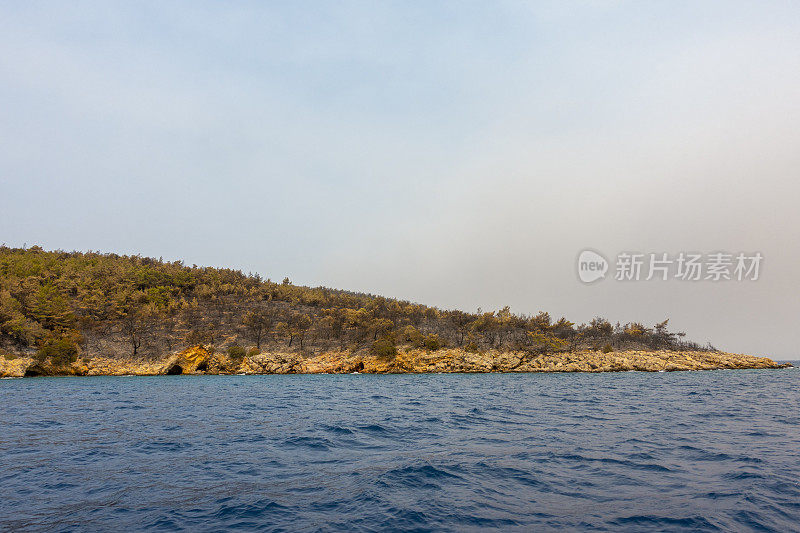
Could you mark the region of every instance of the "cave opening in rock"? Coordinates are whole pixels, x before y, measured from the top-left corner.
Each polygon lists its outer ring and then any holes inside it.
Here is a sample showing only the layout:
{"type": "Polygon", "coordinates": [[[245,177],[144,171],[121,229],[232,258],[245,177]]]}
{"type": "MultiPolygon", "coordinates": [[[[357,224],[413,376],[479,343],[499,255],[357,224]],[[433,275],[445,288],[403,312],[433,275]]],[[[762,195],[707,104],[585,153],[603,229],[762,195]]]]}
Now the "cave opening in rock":
{"type": "Polygon", "coordinates": [[[169,375],[180,375],[183,373],[183,369],[180,365],[176,364],[175,364],[168,369],[166,374],[169,375]]]}
{"type": "Polygon", "coordinates": [[[36,377],[45,376],[44,372],[40,368],[36,367],[30,367],[24,372],[24,377],[36,377]]]}
{"type": "Polygon", "coordinates": [[[364,370],[364,364],[363,362],[360,362],[354,366],[354,371],[360,371],[364,370]]]}
{"type": "Polygon", "coordinates": [[[208,365],[207,361],[203,361],[197,366],[196,371],[200,372],[204,372],[208,371],[208,365]]]}

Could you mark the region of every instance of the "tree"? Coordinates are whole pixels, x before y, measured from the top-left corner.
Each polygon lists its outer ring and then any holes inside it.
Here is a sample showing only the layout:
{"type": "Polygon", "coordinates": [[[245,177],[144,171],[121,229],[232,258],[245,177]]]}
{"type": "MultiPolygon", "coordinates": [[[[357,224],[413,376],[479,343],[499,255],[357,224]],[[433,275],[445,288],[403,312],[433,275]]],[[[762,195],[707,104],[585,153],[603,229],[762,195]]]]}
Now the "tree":
{"type": "Polygon", "coordinates": [[[17,344],[25,346],[29,346],[34,344],[46,335],[46,331],[39,322],[30,319],[25,316],[23,312],[23,306],[11,295],[9,291],[0,291],[0,335],[7,335],[17,344]]]}
{"type": "Polygon", "coordinates": [[[609,321],[601,317],[595,317],[590,323],[587,329],[589,336],[606,337],[610,336],[613,332],[613,327],[609,321]]]}
{"type": "Polygon", "coordinates": [[[502,346],[504,336],[511,332],[515,326],[516,318],[511,312],[509,306],[506,306],[499,311],[498,311],[495,319],[496,321],[496,328],[498,332],[498,347],[502,346]]]}
{"type": "Polygon", "coordinates": [[[149,330],[149,322],[150,316],[146,309],[139,308],[130,308],[123,316],[121,322],[122,333],[124,334],[132,348],[132,355],[136,356],[142,344],[143,339],[149,330]]]}
{"type": "Polygon", "coordinates": [[[249,312],[244,316],[243,323],[251,340],[256,343],[256,347],[260,350],[262,340],[269,332],[273,323],[273,314],[264,309],[256,309],[249,312]]]}
{"type": "Polygon", "coordinates": [[[387,357],[387,358],[395,356],[397,353],[396,343],[394,334],[390,333],[383,336],[373,342],[371,346],[371,352],[377,356],[382,357],[387,357]]]}
{"type": "Polygon", "coordinates": [[[493,346],[498,327],[498,323],[496,318],[494,312],[487,312],[479,315],[471,324],[471,330],[476,333],[484,335],[488,340],[490,346],[493,346]]]}
{"type": "Polygon", "coordinates": [[[422,334],[415,326],[411,325],[407,325],[403,330],[401,340],[408,343],[415,347],[422,347],[424,344],[424,338],[422,334]]]}
{"type": "Polygon", "coordinates": [[[627,337],[634,339],[639,339],[644,337],[651,331],[640,323],[635,322],[624,325],[623,334],[627,337]]]}
{"type": "Polygon", "coordinates": [[[662,322],[655,324],[652,335],[653,335],[653,343],[656,347],[661,346],[671,346],[675,344],[679,336],[683,336],[679,333],[678,334],[669,332],[667,327],[668,325],[669,319],[667,319],[662,322]]]}
{"type": "Polygon", "coordinates": [[[291,347],[295,336],[299,339],[301,351],[303,348],[303,339],[305,334],[312,324],[311,318],[306,314],[295,312],[290,315],[286,322],[282,322],[278,324],[278,331],[289,338],[288,346],[291,347]]]}
{"type": "Polygon", "coordinates": [[[544,311],[540,311],[536,316],[532,317],[529,321],[529,327],[534,331],[538,331],[543,332],[548,330],[551,326],[551,319],[550,314],[544,311]]]}
{"type": "Polygon", "coordinates": [[[323,334],[325,339],[329,339],[334,338],[339,339],[343,338],[343,330],[345,323],[345,315],[342,309],[335,308],[333,309],[324,309],[322,318],[316,318],[316,328],[323,334]]]}
{"type": "Polygon", "coordinates": [[[550,329],[551,333],[557,337],[564,339],[570,339],[574,336],[575,332],[574,327],[573,329],[574,324],[566,319],[565,317],[561,317],[556,323],[552,325],[550,329]]]}
{"type": "Polygon", "coordinates": [[[138,317],[134,314],[130,314],[122,319],[122,332],[127,337],[132,349],[132,355],[136,356],[141,345],[141,337],[138,317]]]}
{"type": "Polygon", "coordinates": [[[542,354],[562,350],[568,345],[567,341],[558,338],[549,333],[537,332],[528,332],[529,351],[533,353],[542,354]]]}
{"type": "Polygon", "coordinates": [[[166,345],[169,352],[173,352],[173,337],[176,325],[174,316],[166,316],[160,319],[161,327],[163,332],[166,345]]]}
{"type": "Polygon", "coordinates": [[[465,312],[458,310],[456,310],[449,313],[449,320],[455,329],[457,334],[457,341],[459,346],[463,345],[464,339],[468,331],[469,326],[473,319],[473,316],[465,312]]]}
{"type": "Polygon", "coordinates": [[[50,283],[45,283],[39,287],[31,302],[31,311],[33,318],[43,325],[47,329],[63,328],[71,326],[74,318],[70,310],[66,300],[57,287],[50,283]]]}
{"type": "Polygon", "coordinates": [[[370,327],[373,331],[373,341],[377,339],[379,335],[383,335],[389,332],[393,328],[394,324],[392,321],[388,319],[376,318],[371,321],[370,327]]]}
{"type": "Polygon", "coordinates": [[[431,351],[435,351],[443,347],[444,343],[441,340],[438,335],[432,333],[425,336],[424,341],[424,345],[427,350],[431,351]]]}
{"type": "Polygon", "coordinates": [[[81,341],[81,335],[76,331],[72,330],[59,334],[55,334],[46,339],[39,347],[37,351],[36,358],[40,363],[49,357],[53,365],[58,366],[66,366],[77,360],[78,352],[78,345],[81,341]]]}
{"type": "Polygon", "coordinates": [[[363,340],[368,333],[372,317],[371,313],[363,307],[358,309],[345,309],[345,327],[356,332],[356,336],[359,340],[363,340]]]}
{"type": "Polygon", "coordinates": [[[300,313],[293,313],[289,320],[289,327],[294,331],[300,342],[300,348],[302,351],[305,334],[312,325],[312,321],[309,315],[300,313]]]}

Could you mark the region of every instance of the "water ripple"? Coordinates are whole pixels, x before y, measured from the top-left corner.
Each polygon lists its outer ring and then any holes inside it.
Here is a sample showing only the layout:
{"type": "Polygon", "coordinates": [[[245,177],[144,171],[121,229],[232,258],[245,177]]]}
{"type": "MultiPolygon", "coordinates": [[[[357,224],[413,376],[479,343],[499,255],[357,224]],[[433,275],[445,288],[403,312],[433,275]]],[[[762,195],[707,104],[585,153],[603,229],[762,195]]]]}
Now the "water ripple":
{"type": "Polygon", "coordinates": [[[274,531],[558,531],[800,531],[800,416],[800,371],[687,372],[683,373],[422,375],[388,376],[219,376],[130,378],[42,378],[0,381],[0,530],[45,531],[103,530],[212,531],[236,529],[274,531]]]}

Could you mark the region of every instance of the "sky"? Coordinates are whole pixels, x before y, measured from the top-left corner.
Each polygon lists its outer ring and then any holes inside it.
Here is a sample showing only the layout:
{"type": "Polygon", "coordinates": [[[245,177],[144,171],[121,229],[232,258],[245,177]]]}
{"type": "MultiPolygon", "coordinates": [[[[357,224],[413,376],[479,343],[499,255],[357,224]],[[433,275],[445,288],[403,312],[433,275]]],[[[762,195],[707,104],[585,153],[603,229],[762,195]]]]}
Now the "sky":
{"type": "Polygon", "coordinates": [[[375,293],[445,308],[492,310],[509,304],[516,313],[548,312],[581,323],[601,314],[613,322],[641,321],[648,325],[664,320],[696,341],[732,351],[799,360],[800,270],[800,2],[635,2],[598,0],[578,2],[201,2],[0,2],[0,243],[68,250],[95,250],[184,260],[188,264],[233,267],[274,279],[375,293]],[[615,281],[612,276],[589,285],[578,280],[575,258],[587,247],[613,260],[618,253],[760,252],[764,257],[757,281],[615,281]]]}

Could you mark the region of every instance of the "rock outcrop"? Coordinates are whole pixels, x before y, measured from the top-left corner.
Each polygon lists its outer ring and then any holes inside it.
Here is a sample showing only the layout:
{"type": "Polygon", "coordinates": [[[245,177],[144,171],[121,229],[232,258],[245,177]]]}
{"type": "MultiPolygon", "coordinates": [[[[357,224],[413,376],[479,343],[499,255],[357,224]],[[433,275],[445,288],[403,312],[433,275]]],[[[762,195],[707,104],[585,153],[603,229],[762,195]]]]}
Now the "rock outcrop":
{"type": "Polygon", "coordinates": [[[38,373],[38,369],[33,359],[29,357],[19,357],[9,358],[4,356],[0,356],[0,378],[30,376],[43,375],[38,373]]]}
{"type": "Polygon", "coordinates": [[[618,351],[606,353],[598,351],[563,352],[540,355],[518,352],[493,351],[474,353],[458,349],[445,349],[430,351],[416,349],[400,351],[395,357],[387,358],[348,352],[327,352],[314,356],[304,356],[295,352],[266,352],[248,356],[239,361],[232,360],[226,354],[213,352],[202,346],[194,346],[159,361],[149,361],[98,357],[80,360],[65,367],[55,367],[47,363],[39,363],[30,357],[0,358],[0,377],[14,377],[60,375],[94,376],[101,375],[239,374],[368,373],[424,373],[447,372],[475,373],[490,372],[555,372],[674,371],[728,369],[767,369],[784,368],[792,365],[776,363],[769,358],[710,351],[618,351]]]}
{"type": "Polygon", "coordinates": [[[195,346],[186,349],[170,357],[162,365],[158,374],[175,375],[210,372],[212,365],[212,353],[203,346],[195,346]]]}

